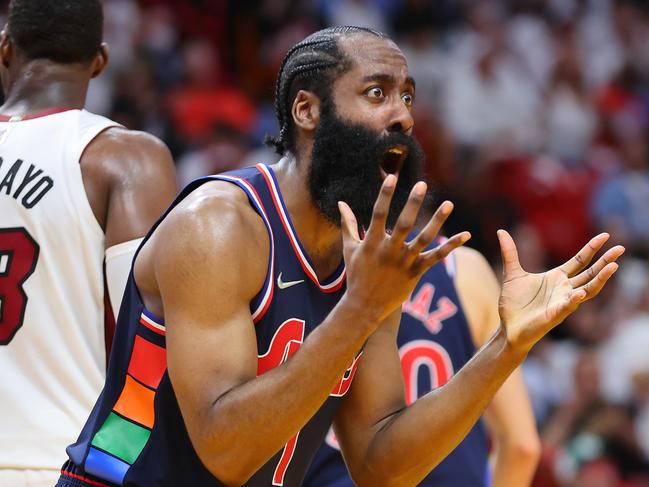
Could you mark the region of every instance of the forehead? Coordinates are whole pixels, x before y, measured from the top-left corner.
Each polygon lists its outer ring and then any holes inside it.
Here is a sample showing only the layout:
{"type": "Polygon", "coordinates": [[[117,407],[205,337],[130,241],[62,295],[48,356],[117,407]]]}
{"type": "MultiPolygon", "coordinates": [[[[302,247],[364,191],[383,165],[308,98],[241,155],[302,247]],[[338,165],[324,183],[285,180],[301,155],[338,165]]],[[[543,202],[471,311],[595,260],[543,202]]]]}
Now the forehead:
{"type": "Polygon", "coordinates": [[[340,38],[339,42],[342,49],[353,63],[351,68],[344,77],[357,78],[379,74],[388,74],[395,77],[400,82],[404,82],[409,77],[407,61],[404,55],[398,47],[392,40],[367,34],[360,34],[340,38]]]}

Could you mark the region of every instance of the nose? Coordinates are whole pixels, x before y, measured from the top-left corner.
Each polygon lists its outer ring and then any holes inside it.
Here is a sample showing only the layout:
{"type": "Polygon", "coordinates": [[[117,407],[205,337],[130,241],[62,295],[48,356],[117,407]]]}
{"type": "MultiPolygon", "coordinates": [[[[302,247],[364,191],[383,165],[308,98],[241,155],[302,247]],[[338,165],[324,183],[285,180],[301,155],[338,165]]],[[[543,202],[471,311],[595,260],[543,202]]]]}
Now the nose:
{"type": "Polygon", "coordinates": [[[391,112],[388,127],[388,132],[400,132],[411,136],[414,126],[414,120],[410,110],[400,98],[397,103],[395,103],[391,112]]]}

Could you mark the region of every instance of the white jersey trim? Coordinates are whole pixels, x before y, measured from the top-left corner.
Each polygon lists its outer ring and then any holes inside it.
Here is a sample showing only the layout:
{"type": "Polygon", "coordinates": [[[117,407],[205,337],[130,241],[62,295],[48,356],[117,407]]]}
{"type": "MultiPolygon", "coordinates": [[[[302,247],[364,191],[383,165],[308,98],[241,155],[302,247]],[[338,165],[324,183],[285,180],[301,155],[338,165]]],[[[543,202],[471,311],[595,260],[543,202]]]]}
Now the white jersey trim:
{"type": "Polygon", "coordinates": [[[264,174],[269,185],[274,202],[293,248],[305,272],[309,277],[322,291],[331,292],[338,290],[342,284],[346,276],[346,271],[344,265],[336,279],[329,283],[324,285],[320,283],[316,273],[310,264],[307,258],[302,251],[301,245],[295,234],[291,223],[285,211],[283,203],[273,175],[270,168],[262,164],[258,164],[257,168],[264,174]]]}

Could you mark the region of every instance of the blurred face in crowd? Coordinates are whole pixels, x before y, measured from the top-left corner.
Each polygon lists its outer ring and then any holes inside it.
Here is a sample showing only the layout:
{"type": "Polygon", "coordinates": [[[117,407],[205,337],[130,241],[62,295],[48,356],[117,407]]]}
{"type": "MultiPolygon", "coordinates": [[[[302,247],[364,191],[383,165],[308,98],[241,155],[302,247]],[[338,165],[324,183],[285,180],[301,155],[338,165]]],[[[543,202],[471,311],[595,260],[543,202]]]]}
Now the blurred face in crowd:
{"type": "Polygon", "coordinates": [[[309,184],[314,203],[332,222],[339,223],[338,201],[344,201],[350,205],[362,227],[367,228],[371,219],[372,209],[383,180],[391,173],[399,177],[388,221],[389,228],[393,226],[414,184],[421,179],[423,152],[412,135],[413,123],[411,109],[414,98],[414,81],[409,77],[405,57],[392,41],[369,35],[354,35],[341,40],[341,46],[352,61],[352,68],[337,79],[333,87],[331,99],[321,100],[320,119],[314,138],[309,184]]]}
{"type": "Polygon", "coordinates": [[[649,165],[649,152],[644,134],[638,133],[639,134],[628,135],[625,137],[621,137],[620,148],[625,165],[628,169],[638,171],[645,170],[649,165]]]}

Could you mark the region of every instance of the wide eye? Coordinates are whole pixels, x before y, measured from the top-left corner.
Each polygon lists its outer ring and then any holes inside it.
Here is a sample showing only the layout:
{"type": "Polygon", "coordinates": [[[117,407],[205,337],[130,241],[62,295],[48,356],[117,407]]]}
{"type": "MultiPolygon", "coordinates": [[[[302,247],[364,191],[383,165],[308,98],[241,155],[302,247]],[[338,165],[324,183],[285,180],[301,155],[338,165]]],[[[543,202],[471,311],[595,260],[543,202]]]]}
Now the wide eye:
{"type": "Polygon", "coordinates": [[[407,107],[411,107],[413,105],[414,99],[414,95],[406,92],[402,95],[402,99],[407,107]]]}
{"type": "Polygon", "coordinates": [[[370,88],[369,88],[366,93],[370,98],[376,98],[376,99],[385,97],[382,88],[378,87],[379,86],[375,86],[370,88]]]}

